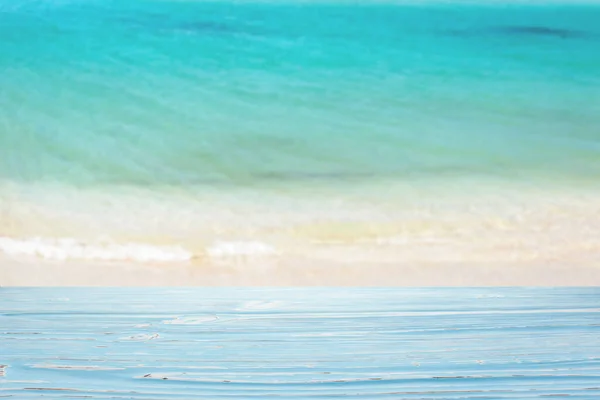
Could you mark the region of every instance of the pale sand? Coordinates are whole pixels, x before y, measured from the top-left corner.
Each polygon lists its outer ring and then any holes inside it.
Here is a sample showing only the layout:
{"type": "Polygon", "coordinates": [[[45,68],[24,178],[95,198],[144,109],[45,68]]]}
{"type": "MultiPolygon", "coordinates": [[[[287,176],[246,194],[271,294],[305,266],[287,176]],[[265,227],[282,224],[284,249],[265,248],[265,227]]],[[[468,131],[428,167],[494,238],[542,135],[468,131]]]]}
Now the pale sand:
{"type": "Polygon", "coordinates": [[[428,263],[416,264],[385,264],[371,265],[367,263],[354,265],[329,263],[321,265],[309,259],[286,260],[286,266],[261,264],[257,259],[255,266],[246,263],[235,266],[163,265],[150,266],[131,263],[125,264],[98,264],[86,263],[16,262],[0,258],[0,285],[5,286],[216,286],[592,286],[600,285],[600,261],[588,260],[569,264],[529,263],[495,264],[489,263],[485,265],[428,263]]]}
{"type": "MultiPolygon", "coordinates": [[[[239,201],[214,198],[200,201],[169,199],[165,202],[145,195],[100,198],[77,192],[71,193],[76,201],[57,200],[58,208],[20,200],[5,201],[0,223],[0,285],[63,285],[158,286],[181,285],[219,286],[264,286],[349,285],[353,286],[522,285],[600,285],[600,192],[594,191],[520,189],[518,185],[441,197],[420,191],[409,197],[397,194],[379,199],[356,194],[339,200],[331,194],[320,198],[285,196],[277,200],[242,197],[239,201]],[[147,264],[147,256],[156,261],[161,254],[162,246],[175,246],[193,261],[181,261],[180,252],[163,264],[147,264]],[[96,261],[111,255],[120,256],[109,262],[96,261]],[[55,239],[78,238],[63,243],[55,239]],[[136,243],[158,249],[138,248],[136,243]],[[114,239],[106,245],[105,234],[114,239]]],[[[32,198],[46,201],[47,197],[38,194],[32,198]]]]}

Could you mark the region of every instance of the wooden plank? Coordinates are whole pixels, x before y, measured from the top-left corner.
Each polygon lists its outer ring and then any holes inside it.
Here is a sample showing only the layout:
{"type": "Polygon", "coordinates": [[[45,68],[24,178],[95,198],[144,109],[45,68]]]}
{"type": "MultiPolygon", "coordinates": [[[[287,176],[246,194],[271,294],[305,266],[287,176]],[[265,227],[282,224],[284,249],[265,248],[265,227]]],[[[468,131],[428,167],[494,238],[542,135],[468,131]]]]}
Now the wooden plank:
{"type": "Polygon", "coordinates": [[[274,397],[297,399],[329,399],[345,397],[364,399],[511,399],[575,397],[579,399],[600,399],[600,288],[546,288],[284,289],[251,289],[7,288],[0,289],[0,397],[24,398],[155,399],[260,399],[274,397]]]}

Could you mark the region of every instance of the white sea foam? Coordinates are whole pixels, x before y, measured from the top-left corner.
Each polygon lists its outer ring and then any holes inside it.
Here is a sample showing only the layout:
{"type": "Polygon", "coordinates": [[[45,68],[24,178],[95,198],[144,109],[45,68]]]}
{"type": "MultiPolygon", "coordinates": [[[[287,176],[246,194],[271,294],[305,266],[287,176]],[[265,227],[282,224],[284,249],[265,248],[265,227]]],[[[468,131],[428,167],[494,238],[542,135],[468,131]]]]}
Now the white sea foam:
{"type": "Polygon", "coordinates": [[[120,244],[108,243],[104,244],[88,243],[69,238],[57,239],[37,238],[17,239],[6,237],[0,237],[0,251],[11,256],[22,256],[37,257],[45,259],[62,261],[69,260],[120,261],[149,262],[166,262],[187,261],[194,257],[192,253],[178,246],[155,246],[143,244],[131,243],[120,244]]]}
{"type": "Polygon", "coordinates": [[[255,241],[237,241],[233,242],[218,242],[207,248],[207,254],[211,257],[215,258],[222,257],[249,256],[256,256],[275,255],[276,253],[274,248],[264,243],[255,241]]]}

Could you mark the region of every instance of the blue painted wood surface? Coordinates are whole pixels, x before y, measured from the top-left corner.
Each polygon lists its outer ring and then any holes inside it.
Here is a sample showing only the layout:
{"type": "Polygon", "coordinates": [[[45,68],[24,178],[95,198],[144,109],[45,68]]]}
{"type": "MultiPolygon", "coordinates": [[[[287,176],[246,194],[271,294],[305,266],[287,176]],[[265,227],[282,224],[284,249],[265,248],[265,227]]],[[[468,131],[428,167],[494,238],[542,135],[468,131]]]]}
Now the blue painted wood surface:
{"type": "Polygon", "coordinates": [[[544,288],[300,289],[166,289],[1,288],[0,299],[0,398],[179,399],[262,399],[276,397],[292,399],[510,399],[559,398],[600,399],[600,288],[544,288]]]}

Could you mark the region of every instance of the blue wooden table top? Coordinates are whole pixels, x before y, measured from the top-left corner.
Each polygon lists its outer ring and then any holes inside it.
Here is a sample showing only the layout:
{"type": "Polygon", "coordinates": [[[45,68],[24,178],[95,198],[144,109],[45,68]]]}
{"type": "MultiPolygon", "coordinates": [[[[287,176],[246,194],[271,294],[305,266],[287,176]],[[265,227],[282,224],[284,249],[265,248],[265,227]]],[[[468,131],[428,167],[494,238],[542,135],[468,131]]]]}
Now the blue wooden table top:
{"type": "Polygon", "coordinates": [[[0,288],[0,398],[177,399],[262,399],[276,397],[291,399],[513,399],[559,398],[600,399],[600,288],[486,288],[332,289],[138,288],[0,288]]]}

